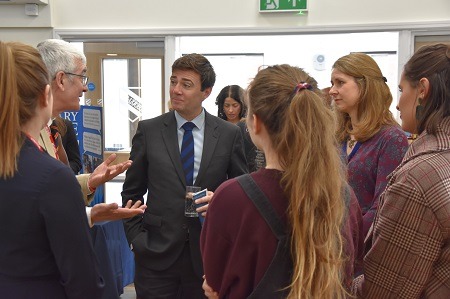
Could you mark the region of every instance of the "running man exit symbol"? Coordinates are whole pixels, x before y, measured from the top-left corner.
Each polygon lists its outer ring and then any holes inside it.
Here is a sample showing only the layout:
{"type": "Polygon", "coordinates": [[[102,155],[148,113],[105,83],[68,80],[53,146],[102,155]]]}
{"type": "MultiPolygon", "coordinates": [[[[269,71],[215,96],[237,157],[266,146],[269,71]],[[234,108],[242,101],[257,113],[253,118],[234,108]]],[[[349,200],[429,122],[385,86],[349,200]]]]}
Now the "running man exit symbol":
{"type": "Polygon", "coordinates": [[[277,9],[279,6],[279,0],[266,0],[266,5],[267,9],[277,9]]]}
{"type": "Polygon", "coordinates": [[[306,11],[307,9],[307,0],[260,0],[260,12],[271,12],[292,11],[306,11]]]}

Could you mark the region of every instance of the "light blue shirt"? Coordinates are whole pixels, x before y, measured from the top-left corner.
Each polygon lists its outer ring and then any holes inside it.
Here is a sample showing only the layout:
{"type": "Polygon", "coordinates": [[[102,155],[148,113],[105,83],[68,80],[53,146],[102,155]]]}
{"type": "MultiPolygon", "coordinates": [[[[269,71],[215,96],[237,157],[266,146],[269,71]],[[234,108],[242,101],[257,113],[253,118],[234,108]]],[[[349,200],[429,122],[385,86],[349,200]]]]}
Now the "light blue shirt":
{"type": "MultiPolygon", "coordinates": [[[[194,170],[193,179],[194,185],[196,180],[200,166],[202,155],[204,139],[205,125],[205,110],[202,108],[202,112],[195,118],[191,121],[196,125],[192,131],[194,142],[194,170]]],[[[181,116],[176,110],[175,112],[175,116],[177,123],[177,129],[179,147],[179,151],[181,152],[182,142],[184,133],[184,129],[181,127],[188,121],[181,116]]]]}

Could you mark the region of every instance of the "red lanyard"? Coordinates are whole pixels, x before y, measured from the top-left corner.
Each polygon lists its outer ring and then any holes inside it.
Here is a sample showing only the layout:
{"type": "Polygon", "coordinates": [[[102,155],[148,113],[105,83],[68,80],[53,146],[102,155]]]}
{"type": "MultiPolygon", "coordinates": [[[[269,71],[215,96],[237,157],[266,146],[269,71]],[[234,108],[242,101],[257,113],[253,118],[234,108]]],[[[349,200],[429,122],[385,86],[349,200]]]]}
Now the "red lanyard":
{"type": "Polygon", "coordinates": [[[38,149],[42,152],[44,152],[43,148],[39,145],[39,144],[32,136],[25,132],[24,133],[28,138],[28,139],[32,141],[38,149]]]}

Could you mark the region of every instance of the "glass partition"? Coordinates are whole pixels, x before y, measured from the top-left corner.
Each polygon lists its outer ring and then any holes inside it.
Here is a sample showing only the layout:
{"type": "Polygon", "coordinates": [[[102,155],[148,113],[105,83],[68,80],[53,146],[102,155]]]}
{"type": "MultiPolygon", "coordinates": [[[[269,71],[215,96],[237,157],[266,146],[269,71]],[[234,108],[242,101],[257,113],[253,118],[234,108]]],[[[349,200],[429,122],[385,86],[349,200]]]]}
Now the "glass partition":
{"type": "Polygon", "coordinates": [[[105,150],[111,151],[118,150],[122,150],[129,151],[131,147],[131,141],[136,131],[138,122],[143,119],[148,119],[162,114],[162,80],[161,76],[162,70],[162,60],[158,58],[150,59],[141,59],[131,58],[129,59],[103,59],[102,63],[103,83],[103,101],[105,120],[105,150]]]}

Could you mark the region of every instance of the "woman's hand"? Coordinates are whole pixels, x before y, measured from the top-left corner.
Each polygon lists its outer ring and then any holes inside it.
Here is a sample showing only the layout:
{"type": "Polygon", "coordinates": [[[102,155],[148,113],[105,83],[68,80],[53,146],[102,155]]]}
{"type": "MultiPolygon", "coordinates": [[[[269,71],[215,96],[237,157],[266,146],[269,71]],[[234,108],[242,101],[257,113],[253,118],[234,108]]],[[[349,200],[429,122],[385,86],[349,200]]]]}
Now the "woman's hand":
{"type": "Polygon", "coordinates": [[[204,275],[203,277],[204,281],[202,287],[204,291],[206,297],[210,299],[214,299],[219,298],[218,293],[213,290],[207,283],[207,282],[204,275]]]}

